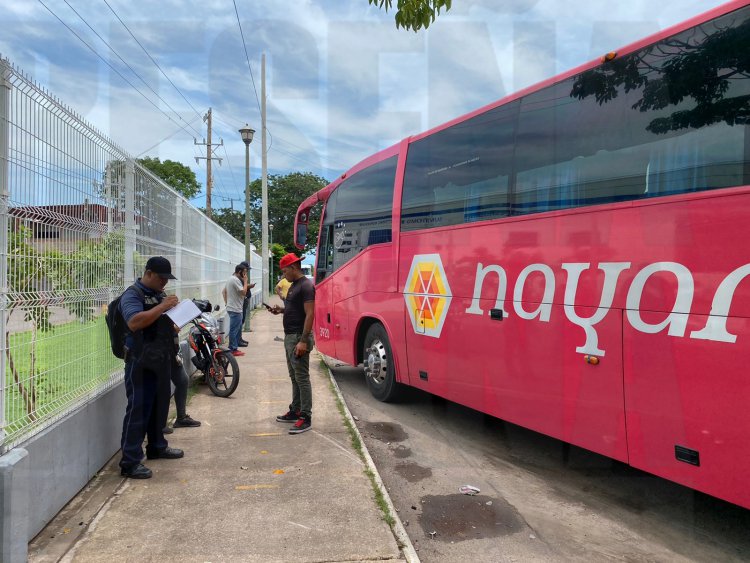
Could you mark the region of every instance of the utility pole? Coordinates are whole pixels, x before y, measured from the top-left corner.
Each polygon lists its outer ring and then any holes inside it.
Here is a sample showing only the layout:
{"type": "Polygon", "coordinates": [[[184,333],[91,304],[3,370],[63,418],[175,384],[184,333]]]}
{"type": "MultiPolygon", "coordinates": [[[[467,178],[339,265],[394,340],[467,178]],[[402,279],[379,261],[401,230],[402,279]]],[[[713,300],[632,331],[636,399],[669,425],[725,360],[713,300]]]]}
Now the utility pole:
{"type": "Polygon", "coordinates": [[[212,158],[213,154],[212,147],[212,113],[211,108],[209,108],[206,116],[207,128],[207,153],[206,169],[207,173],[206,188],[206,213],[209,219],[212,215],[212,203],[211,199],[212,183],[212,158]]]}
{"type": "Polygon", "coordinates": [[[239,132],[245,144],[245,223],[244,227],[245,249],[245,260],[251,263],[250,223],[250,172],[249,147],[255,132],[247,123],[239,132]]]}
{"type": "MultiPolygon", "coordinates": [[[[269,222],[268,217],[268,198],[267,175],[267,146],[266,123],[266,93],[265,70],[265,53],[262,54],[261,77],[261,103],[262,159],[262,224],[262,251],[263,269],[269,264],[268,227],[269,222]]],[[[262,295],[264,299],[269,295],[270,289],[268,285],[269,276],[267,272],[262,278],[262,295]]]]}
{"type": "Polygon", "coordinates": [[[218,160],[221,166],[222,159],[213,155],[214,147],[223,146],[223,139],[220,139],[220,144],[212,144],[212,111],[210,107],[203,119],[207,124],[207,141],[205,138],[203,143],[199,143],[194,139],[194,145],[206,146],[206,157],[195,157],[196,163],[199,163],[199,160],[204,159],[207,161],[206,196],[206,213],[207,217],[212,218],[212,213],[211,194],[213,182],[212,175],[212,160],[218,160]]]}

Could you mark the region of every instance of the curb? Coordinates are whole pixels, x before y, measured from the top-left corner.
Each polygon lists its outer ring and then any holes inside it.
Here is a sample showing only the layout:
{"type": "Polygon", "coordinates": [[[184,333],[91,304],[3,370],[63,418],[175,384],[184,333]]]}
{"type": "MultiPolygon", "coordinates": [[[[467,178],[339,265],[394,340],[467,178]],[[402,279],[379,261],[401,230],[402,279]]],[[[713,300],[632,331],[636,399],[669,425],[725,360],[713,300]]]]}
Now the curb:
{"type": "Polygon", "coordinates": [[[333,359],[318,352],[318,356],[325,364],[329,379],[337,397],[341,402],[346,417],[357,436],[361,444],[366,467],[373,473],[375,482],[383,497],[394,520],[392,531],[400,547],[405,559],[409,563],[420,563],[419,558],[403,525],[399,515],[394,506],[391,500],[387,490],[371,457],[363,439],[332,373],[328,361],[333,359]]]}

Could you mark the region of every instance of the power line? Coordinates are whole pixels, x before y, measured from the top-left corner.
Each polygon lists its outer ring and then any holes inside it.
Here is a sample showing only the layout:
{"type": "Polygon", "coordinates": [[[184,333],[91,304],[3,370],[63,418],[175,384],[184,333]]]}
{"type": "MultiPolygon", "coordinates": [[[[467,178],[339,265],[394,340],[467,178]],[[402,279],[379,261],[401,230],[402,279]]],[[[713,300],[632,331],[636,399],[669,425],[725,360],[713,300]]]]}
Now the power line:
{"type": "MultiPolygon", "coordinates": [[[[182,130],[182,128],[179,128],[162,139],[147,149],[141,152],[136,158],[137,158],[143,155],[158,146],[162,143],[169,139],[182,130]]],[[[194,123],[198,118],[195,118],[188,123],[190,124],[194,123]]]]}
{"type": "Polygon", "coordinates": [[[236,181],[231,163],[229,159],[228,153],[226,149],[226,145],[222,145],[223,149],[224,149],[225,155],[232,179],[232,183],[236,186],[236,181]]]}
{"type": "Polygon", "coordinates": [[[214,187],[214,191],[217,192],[217,197],[221,198],[222,199],[231,199],[221,195],[223,193],[227,193],[223,181],[221,174],[216,174],[215,176],[212,172],[212,178],[218,178],[220,184],[222,188],[222,190],[220,190],[214,187]]]}
{"type": "Polygon", "coordinates": [[[324,168],[322,162],[314,163],[290,152],[284,150],[277,147],[276,150],[299,161],[315,167],[321,170],[324,168]]]}
{"type": "Polygon", "coordinates": [[[260,116],[262,115],[262,111],[260,107],[259,98],[256,87],[250,63],[246,44],[241,24],[237,6],[236,1],[237,0],[233,0],[236,15],[239,29],[241,36],[244,50],[251,78],[252,84],[255,94],[256,100],[258,107],[260,116]]]}
{"type": "MultiPolygon", "coordinates": [[[[300,146],[295,144],[284,138],[279,137],[279,141],[290,146],[309,153],[309,149],[300,146]]],[[[351,165],[347,167],[343,166],[337,166],[341,163],[331,163],[330,158],[328,161],[329,165],[333,164],[335,168],[344,170],[351,166],[351,165]]],[[[284,150],[277,147],[277,150],[284,150]]]]}
{"type": "MultiPolygon", "coordinates": [[[[234,209],[234,202],[242,202],[244,201],[244,197],[238,198],[232,198],[220,196],[217,196],[218,198],[223,200],[230,201],[230,204],[232,211],[236,211],[234,209]]],[[[221,209],[226,209],[225,207],[221,209]]]]}
{"type": "MultiPolygon", "coordinates": [[[[270,128],[269,130],[266,126],[266,130],[271,137],[271,145],[267,148],[267,152],[270,152],[270,149],[273,144],[273,136],[271,133],[270,128]]],[[[219,118],[217,118],[217,120],[225,125],[230,128],[234,128],[235,126],[230,124],[227,122],[219,118]]],[[[242,122],[238,119],[238,123],[242,122]]],[[[237,117],[235,116],[229,116],[232,117],[237,117]]]]}
{"type": "Polygon", "coordinates": [[[183,94],[181,91],[165,73],[160,66],[136,37],[108,2],[107,0],[103,0],[118,20],[128,32],[130,35],[159,70],[163,76],[164,76],[180,95],[199,117],[201,117],[200,113],[183,94]]]}
{"type": "MultiPolygon", "coordinates": [[[[194,143],[193,147],[194,151],[194,157],[196,161],[196,163],[201,155],[201,154],[197,147],[194,143]]],[[[195,199],[197,199],[201,197],[205,197],[205,191],[204,191],[197,195],[193,198],[191,198],[191,201],[195,199]]],[[[196,178],[197,180],[197,176],[196,174],[196,178]]]]}
{"type": "Polygon", "coordinates": [[[187,126],[190,126],[197,135],[201,134],[179,115],[179,113],[153,89],[119,54],[86,20],[67,0],[63,0],[65,3],[81,20],[120,60],[136,77],[140,79],[147,88],[173,112],[176,114],[179,119],[186,123],[187,126]]]}
{"type": "Polygon", "coordinates": [[[183,129],[191,136],[193,136],[187,129],[186,127],[178,123],[142,92],[116,68],[111,64],[90,45],[74,30],[67,24],[52,10],[41,0],[36,0],[63,25],[80,41],[100,59],[148,102],[153,106],[168,119],[183,129]]]}
{"type": "Polygon", "coordinates": [[[198,145],[206,145],[206,157],[196,157],[195,159],[197,164],[201,159],[206,159],[206,173],[207,177],[206,184],[206,215],[211,218],[211,200],[214,176],[212,170],[212,160],[218,160],[220,166],[222,159],[214,155],[214,146],[223,145],[223,139],[218,143],[212,143],[212,134],[213,130],[212,123],[212,108],[209,108],[204,118],[207,124],[207,136],[202,143],[198,143],[196,139],[193,144],[198,145]]]}
{"type": "MultiPolygon", "coordinates": [[[[233,170],[233,167],[230,161],[228,153],[225,145],[223,146],[226,158],[230,173],[232,177],[232,182],[236,187],[237,183],[233,170]]],[[[217,117],[216,120],[231,129],[235,127],[226,121],[222,119],[217,117]]],[[[241,191],[244,193],[244,186],[241,191]]],[[[267,128],[268,133],[270,133],[267,128]]]]}
{"type": "MultiPolygon", "coordinates": [[[[291,152],[282,149],[277,147],[276,150],[281,152],[286,155],[300,162],[322,169],[325,167],[320,163],[316,164],[309,160],[307,160],[291,152]]],[[[284,139],[280,138],[278,139],[294,147],[307,152],[307,149],[294,144],[284,139]]],[[[229,123],[219,118],[216,120],[222,123],[228,127],[233,127],[229,123]]],[[[266,129],[270,136],[271,134],[270,129],[266,129]]],[[[270,152],[270,145],[269,147],[266,152],[270,152]]],[[[344,169],[344,166],[339,168],[344,169]]]]}

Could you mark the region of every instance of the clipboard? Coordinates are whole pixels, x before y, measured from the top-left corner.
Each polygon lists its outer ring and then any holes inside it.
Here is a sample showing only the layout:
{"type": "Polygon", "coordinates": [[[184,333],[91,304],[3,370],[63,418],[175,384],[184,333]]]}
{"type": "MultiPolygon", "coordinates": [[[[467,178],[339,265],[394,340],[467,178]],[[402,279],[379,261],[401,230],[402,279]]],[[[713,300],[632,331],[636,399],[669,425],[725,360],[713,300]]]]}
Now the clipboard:
{"type": "Polygon", "coordinates": [[[200,309],[189,299],[185,299],[178,304],[178,305],[167,311],[165,313],[172,321],[176,325],[180,328],[182,328],[192,320],[200,315],[201,313],[200,309]]]}

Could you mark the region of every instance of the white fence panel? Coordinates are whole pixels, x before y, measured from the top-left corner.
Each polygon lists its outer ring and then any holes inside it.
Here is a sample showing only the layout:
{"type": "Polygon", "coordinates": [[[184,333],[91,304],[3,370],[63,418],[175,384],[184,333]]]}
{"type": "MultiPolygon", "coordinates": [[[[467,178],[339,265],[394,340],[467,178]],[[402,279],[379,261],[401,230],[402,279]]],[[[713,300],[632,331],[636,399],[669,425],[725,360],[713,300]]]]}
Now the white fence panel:
{"type": "MultiPolygon", "coordinates": [[[[223,305],[220,291],[236,264],[244,259],[244,247],[110,140],[4,59],[0,58],[0,309],[0,453],[15,446],[70,411],[121,381],[123,364],[111,354],[104,318],[105,305],[142,273],[146,260],[156,254],[170,259],[177,280],[166,287],[180,298],[201,297],[223,305]]],[[[253,255],[253,266],[260,259],[253,255]]]]}

